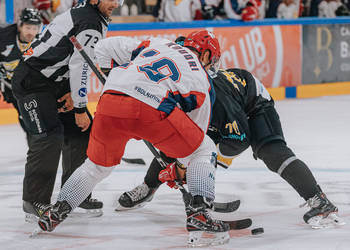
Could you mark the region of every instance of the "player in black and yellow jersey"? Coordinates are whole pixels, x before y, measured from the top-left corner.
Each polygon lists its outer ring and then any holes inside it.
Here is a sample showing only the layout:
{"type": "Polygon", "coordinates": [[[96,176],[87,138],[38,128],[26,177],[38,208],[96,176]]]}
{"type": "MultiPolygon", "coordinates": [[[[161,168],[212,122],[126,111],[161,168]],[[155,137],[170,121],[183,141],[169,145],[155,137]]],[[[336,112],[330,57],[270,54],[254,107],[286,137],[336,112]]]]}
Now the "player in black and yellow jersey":
{"type": "MultiPolygon", "coordinates": [[[[248,71],[241,69],[228,69],[226,70],[219,70],[213,78],[213,83],[216,94],[216,98],[213,109],[211,122],[207,133],[217,146],[218,164],[226,168],[230,166],[234,158],[251,146],[255,160],[260,158],[271,171],[277,173],[294,188],[299,195],[306,201],[310,209],[304,216],[304,221],[315,228],[327,227],[331,224],[343,225],[343,221],[337,216],[338,209],[327,198],[320,188],[307,165],[296,156],[286,143],[278,114],[274,106],[274,101],[262,83],[248,71]]],[[[155,158],[149,168],[142,184],[129,191],[122,194],[119,199],[119,205],[116,210],[124,210],[137,208],[143,206],[152,199],[155,192],[162,183],[158,178],[160,171],[163,177],[165,170],[169,172],[168,176],[174,176],[174,170],[168,169],[163,170],[155,158]]],[[[173,160],[162,155],[168,161],[173,160]]]]}
{"type": "MultiPolygon", "coordinates": [[[[1,93],[5,102],[13,104],[18,113],[18,108],[16,100],[13,96],[12,91],[11,80],[15,69],[20,61],[23,52],[29,47],[31,43],[40,31],[42,22],[39,14],[35,9],[24,8],[21,13],[19,22],[5,27],[0,30],[0,63],[1,93]]],[[[25,131],[25,128],[20,115],[19,120],[22,127],[25,131]]]]}

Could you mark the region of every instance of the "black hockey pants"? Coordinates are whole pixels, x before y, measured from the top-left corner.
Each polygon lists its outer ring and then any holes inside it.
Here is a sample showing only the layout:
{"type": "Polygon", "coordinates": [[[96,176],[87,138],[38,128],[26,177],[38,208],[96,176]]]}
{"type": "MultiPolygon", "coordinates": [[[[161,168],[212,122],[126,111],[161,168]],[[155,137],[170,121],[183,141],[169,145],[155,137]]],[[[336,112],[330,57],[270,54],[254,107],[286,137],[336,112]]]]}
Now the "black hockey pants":
{"type": "Polygon", "coordinates": [[[55,182],[61,151],[63,154],[63,168],[62,181],[67,180],[71,173],[85,161],[86,157],[86,152],[90,128],[86,132],[82,133],[75,123],[74,113],[58,114],[56,100],[68,91],[63,87],[54,83],[37,72],[31,70],[22,61],[16,69],[12,82],[13,92],[16,98],[20,113],[22,115],[26,130],[30,134],[28,142],[29,146],[25,168],[25,174],[23,184],[23,200],[31,202],[36,201],[44,203],[50,203],[51,197],[55,182]]]}

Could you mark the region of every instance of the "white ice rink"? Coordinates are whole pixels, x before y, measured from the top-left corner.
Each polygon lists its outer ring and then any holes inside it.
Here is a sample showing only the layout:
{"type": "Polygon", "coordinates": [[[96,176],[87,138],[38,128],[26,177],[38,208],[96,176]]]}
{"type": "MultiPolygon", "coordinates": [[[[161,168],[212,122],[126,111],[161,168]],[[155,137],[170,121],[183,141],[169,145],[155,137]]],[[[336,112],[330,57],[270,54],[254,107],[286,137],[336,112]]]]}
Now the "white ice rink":
{"type": "MultiPolygon", "coordinates": [[[[210,248],[211,249],[258,250],[350,250],[350,95],[300,100],[288,100],[276,102],[276,107],[279,113],[287,142],[299,158],[303,160],[311,169],[322,188],[328,196],[337,206],[347,225],[337,228],[314,230],[310,228],[303,222],[302,217],[308,208],[297,207],[305,201],[282,179],[276,174],[269,171],[261,161],[254,161],[250,149],[237,158],[228,170],[218,168],[216,180],[217,201],[225,201],[239,198],[242,202],[240,210],[219,218],[234,219],[249,217],[253,219],[253,227],[264,227],[265,233],[258,236],[249,235],[249,230],[232,231],[229,244],[210,248]]],[[[87,219],[77,218],[67,219],[51,233],[44,233],[33,239],[28,238],[36,225],[25,223],[21,200],[26,148],[24,134],[18,125],[0,126],[0,249],[138,249],[185,249],[187,236],[184,229],[185,215],[180,192],[163,185],[156,194],[154,200],[145,207],[134,211],[115,213],[113,207],[115,197],[141,183],[146,170],[145,166],[122,164],[106,179],[95,188],[94,197],[104,201],[104,216],[97,218],[87,219]]],[[[143,157],[148,164],[153,157],[142,142],[133,141],[128,144],[125,157],[143,157]]],[[[59,171],[53,198],[54,202],[59,189],[61,172],[59,171]]]]}

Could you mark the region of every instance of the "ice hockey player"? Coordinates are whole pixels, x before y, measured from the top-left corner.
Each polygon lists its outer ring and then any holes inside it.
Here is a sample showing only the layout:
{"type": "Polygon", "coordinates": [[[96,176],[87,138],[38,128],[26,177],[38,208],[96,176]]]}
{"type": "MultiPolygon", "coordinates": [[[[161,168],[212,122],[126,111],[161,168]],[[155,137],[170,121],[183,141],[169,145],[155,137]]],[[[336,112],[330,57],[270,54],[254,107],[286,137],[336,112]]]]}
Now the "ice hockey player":
{"type": "MultiPolygon", "coordinates": [[[[23,118],[26,130],[30,134],[29,147],[23,184],[23,208],[26,213],[39,217],[50,202],[56,176],[61,150],[63,154],[63,167],[62,184],[75,169],[83,163],[86,158],[86,150],[88,141],[91,118],[86,108],[87,100],[87,85],[90,81],[90,68],[70,42],[68,36],[75,35],[78,40],[86,46],[86,51],[89,55],[93,55],[93,50],[96,43],[105,36],[109,18],[113,10],[119,5],[119,1],[101,0],[90,0],[56,17],[23,54],[23,59],[16,68],[12,80],[13,94],[17,100],[20,113],[23,118]],[[58,110],[72,112],[58,114],[58,110]],[[58,107],[57,100],[61,103],[58,107]]],[[[78,207],[98,212],[100,216],[103,203],[85,196],[86,200],[78,207]]]]}
{"type": "MultiPolygon", "coordinates": [[[[4,28],[0,29],[0,70],[1,86],[0,90],[4,101],[12,104],[18,113],[18,108],[17,103],[12,93],[11,81],[13,73],[19,62],[21,58],[22,53],[30,46],[30,44],[40,31],[42,22],[39,13],[33,9],[26,8],[22,10],[20,15],[19,22],[8,26],[4,28]]],[[[25,127],[21,116],[19,116],[19,121],[21,126],[25,131],[25,127]]]]}
{"type": "MultiPolygon", "coordinates": [[[[326,227],[332,224],[340,225],[344,223],[337,215],[338,209],[332,204],[321,190],[309,168],[305,163],[296,157],[292,150],[288,147],[284,138],[280,120],[275,108],[273,99],[261,82],[250,73],[242,69],[229,69],[227,70],[219,70],[217,74],[213,79],[213,83],[216,94],[216,100],[214,104],[211,123],[207,135],[217,144],[218,163],[226,168],[230,166],[234,158],[251,146],[254,153],[254,158],[263,160],[267,167],[273,172],[277,173],[294,188],[297,192],[306,202],[310,209],[303,217],[304,221],[314,228],[326,227]]],[[[164,182],[170,182],[170,186],[174,186],[174,179],[176,179],[176,168],[169,168],[163,170],[155,158],[149,168],[142,184],[129,191],[124,193],[120,196],[118,210],[134,209],[143,206],[152,199],[158,187],[164,182]]],[[[163,154],[163,158],[170,163],[172,159],[163,154]]],[[[181,37],[176,42],[182,43],[181,37]]]]}
{"type": "Polygon", "coordinates": [[[193,199],[186,209],[187,215],[187,229],[190,233],[190,242],[194,245],[199,242],[203,243],[200,236],[205,231],[212,234],[213,238],[207,239],[206,244],[220,244],[229,241],[229,225],[221,221],[213,219],[207,210],[214,198],[216,150],[214,143],[205,133],[209,123],[212,102],[214,98],[210,78],[205,70],[218,62],[220,55],[219,43],[212,33],[204,30],[191,33],[186,39],[184,48],[167,39],[155,38],[141,42],[130,38],[116,37],[106,42],[107,46],[111,46],[109,50],[119,67],[114,68],[109,75],[96,111],[88,148],[88,158],[82,166],[75,171],[62,188],[56,204],[42,215],[38,224],[44,231],[51,231],[66,218],[69,212],[73,209],[89,194],[96,184],[109,175],[115,166],[119,164],[127,143],[131,138],[147,140],[159,149],[172,157],[177,158],[183,167],[187,166],[187,183],[193,199]]]}

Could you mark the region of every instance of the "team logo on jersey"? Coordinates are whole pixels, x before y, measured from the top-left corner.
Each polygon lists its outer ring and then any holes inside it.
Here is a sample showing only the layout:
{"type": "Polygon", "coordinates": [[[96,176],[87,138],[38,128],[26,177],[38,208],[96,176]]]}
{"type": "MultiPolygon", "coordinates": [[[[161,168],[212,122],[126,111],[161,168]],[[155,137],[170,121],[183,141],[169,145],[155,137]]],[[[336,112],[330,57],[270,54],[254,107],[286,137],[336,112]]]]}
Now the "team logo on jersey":
{"type": "Polygon", "coordinates": [[[26,103],[24,103],[24,107],[26,111],[30,111],[29,110],[37,108],[38,105],[37,104],[36,100],[34,99],[26,103]]]}
{"type": "Polygon", "coordinates": [[[78,92],[78,93],[80,97],[85,97],[87,94],[87,88],[80,88],[78,92]]]}
{"type": "Polygon", "coordinates": [[[5,50],[2,52],[0,53],[6,57],[10,54],[14,47],[14,44],[10,44],[12,45],[7,45],[5,50]]]}

